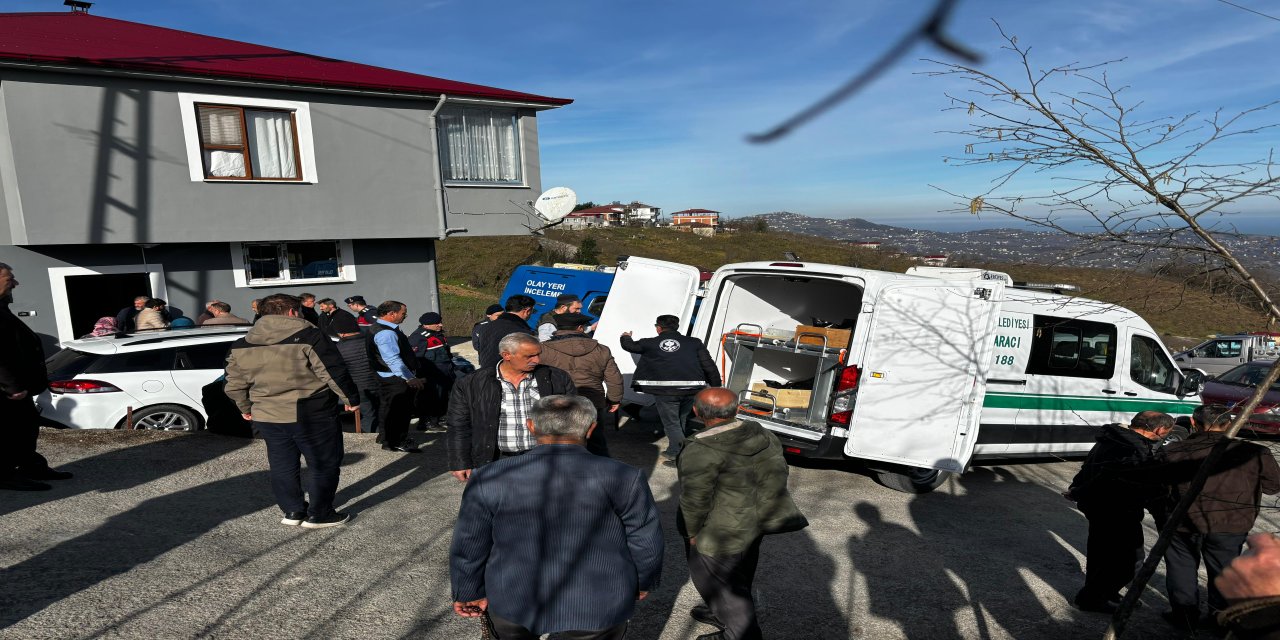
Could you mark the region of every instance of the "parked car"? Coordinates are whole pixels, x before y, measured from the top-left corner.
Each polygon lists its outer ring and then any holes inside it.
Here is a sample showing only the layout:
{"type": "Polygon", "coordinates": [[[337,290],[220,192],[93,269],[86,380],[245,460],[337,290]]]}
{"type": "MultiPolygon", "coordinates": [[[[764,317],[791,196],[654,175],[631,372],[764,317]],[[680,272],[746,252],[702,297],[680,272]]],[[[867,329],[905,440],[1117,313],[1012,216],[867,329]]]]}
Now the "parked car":
{"type": "Polygon", "coordinates": [[[132,424],[137,428],[173,430],[197,430],[203,427],[207,416],[201,402],[202,388],[223,374],[227,354],[232,343],[248,331],[248,327],[225,326],[216,328],[198,328],[81,339],[63,343],[61,351],[46,360],[51,388],[37,398],[43,418],[70,428],[95,429],[124,428],[132,408],[132,424]]]}
{"type": "Polygon", "coordinates": [[[1221,335],[1175,355],[1174,360],[1178,367],[1183,370],[1196,369],[1209,376],[1221,374],[1240,364],[1260,360],[1274,361],[1280,353],[1280,346],[1277,346],[1276,337],[1267,333],[1252,333],[1250,334],[1221,335]]]}
{"type": "MultiPolygon", "coordinates": [[[[1272,363],[1268,361],[1257,361],[1241,365],[1207,381],[1201,393],[1201,397],[1204,402],[1222,404],[1233,407],[1246,401],[1265,376],[1272,363]]],[[[1244,428],[1258,435],[1273,435],[1280,434],[1280,382],[1272,384],[1253,414],[1244,428]]]]}

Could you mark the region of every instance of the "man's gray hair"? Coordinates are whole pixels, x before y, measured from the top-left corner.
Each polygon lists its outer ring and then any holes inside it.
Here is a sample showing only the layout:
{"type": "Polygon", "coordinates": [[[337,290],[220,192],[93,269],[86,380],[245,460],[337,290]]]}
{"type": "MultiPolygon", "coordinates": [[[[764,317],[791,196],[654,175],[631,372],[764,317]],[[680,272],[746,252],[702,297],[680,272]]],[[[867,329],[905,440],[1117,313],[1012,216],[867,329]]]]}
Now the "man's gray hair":
{"type": "Polygon", "coordinates": [[[1,262],[0,263],[0,270],[7,270],[12,272],[13,270],[11,266],[5,263],[1,262]]]}
{"type": "Polygon", "coordinates": [[[552,395],[538,400],[529,411],[529,416],[533,423],[536,434],[546,436],[564,436],[584,439],[591,424],[596,421],[597,414],[594,406],[587,398],[580,396],[552,395]]]}
{"type": "Polygon", "coordinates": [[[723,404],[715,403],[713,400],[715,395],[709,394],[707,395],[700,395],[695,397],[694,406],[697,412],[698,417],[704,420],[711,419],[731,419],[736,417],[738,409],[738,402],[731,402],[723,404]]]}
{"type": "Polygon", "coordinates": [[[501,339],[498,345],[498,352],[514,354],[521,345],[530,344],[538,345],[539,342],[536,336],[520,332],[515,332],[507,335],[501,339]]]}

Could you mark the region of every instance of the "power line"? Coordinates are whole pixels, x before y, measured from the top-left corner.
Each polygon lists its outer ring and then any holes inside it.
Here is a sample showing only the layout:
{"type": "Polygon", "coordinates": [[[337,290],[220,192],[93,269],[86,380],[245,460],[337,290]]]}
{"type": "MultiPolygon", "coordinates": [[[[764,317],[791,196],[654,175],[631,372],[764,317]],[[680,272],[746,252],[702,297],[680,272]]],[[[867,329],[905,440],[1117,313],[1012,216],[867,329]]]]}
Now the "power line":
{"type": "Polygon", "coordinates": [[[1220,2],[1251,13],[1273,20],[1280,21],[1280,17],[1278,17],[1263,13],[1253,9],[1233,3],[1228,0],[1217,0],[1220,2]]]}

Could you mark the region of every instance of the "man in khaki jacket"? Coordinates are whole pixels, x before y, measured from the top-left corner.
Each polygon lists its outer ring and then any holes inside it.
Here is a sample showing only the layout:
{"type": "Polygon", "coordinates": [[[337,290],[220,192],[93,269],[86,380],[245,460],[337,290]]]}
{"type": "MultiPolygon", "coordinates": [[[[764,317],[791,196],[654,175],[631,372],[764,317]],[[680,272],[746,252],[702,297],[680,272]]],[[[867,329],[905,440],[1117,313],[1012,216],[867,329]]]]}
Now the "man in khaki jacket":
{"type": "Polygon", "coordinates": [[[551,338],[542,343],[541,363],[567,371],[572,378],[579,394],[589,399],[597,410],[597,427],[590,434],[586,445],[587,449],[596,455],[609,456],[605,435],[605,425],[612,423],[623,397],[623,378],[609,349],[595,340],[585,335],[585,330],[593,321],[592,317],[577,313],[565,313],[552,316],[557,328],[551,338]]]}
{"type": "Polygon", "coordinates": [[[766,535],[800,530],[809,524],[791,499],[787,489],[788,468],[779,439],[756,422],[737,419],[738,397],[728,389],[716,387],[695,394],[693,410],[707,428],[690,437],[677,458],[681,487],[677,528],[687,541],[690,578],[707,605],[694,607],[689,613],[695,620],[720,628],[715,632],[698,636],[698,640],[759,640],[761,636],[751,592],[762,539],[766,535]]]}
{"type": "Polygon", "coordinates": [[[342,434],[337,411],[340,402],[350,412],[359,404],[359,391],[347,372],[342,356],[318,328],[300,317],[300,300],[287,294],[275,294],[263,299],[258,307],[262,317],[244,337],[233,343],[227,362],[225,392],[266,441],[273,493],[285,516],[281,523],[315,529],[343,524],[349,515],[334,510],[333,503],[339,480],[339,468],[343,455],[342,434]],[[300,480],[300,456],[306,459],[308,469],[307,492],[311,504],[306,502],[300,480]]]}

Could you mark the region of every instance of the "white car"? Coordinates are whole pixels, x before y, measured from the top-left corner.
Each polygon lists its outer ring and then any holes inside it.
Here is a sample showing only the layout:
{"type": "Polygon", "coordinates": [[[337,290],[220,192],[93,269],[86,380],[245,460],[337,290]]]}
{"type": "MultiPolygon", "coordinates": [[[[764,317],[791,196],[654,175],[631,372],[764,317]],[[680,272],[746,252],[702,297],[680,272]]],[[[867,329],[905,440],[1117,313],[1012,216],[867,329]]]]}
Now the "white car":
{"type": "Polygon", "coordinates": [[[63,350],[46,360],[51,389],[41,394],[37,400],[43,418],[70,428],[87,429],[124,428],[130,419],[135,428],[181,430],[202,429],[207,416],[201,402],[201,388],[224,374],[227,354],[233,342],[247,333],[248,327],[228,326],[161,331],[74,340],[62,344],[63,350]]]}

